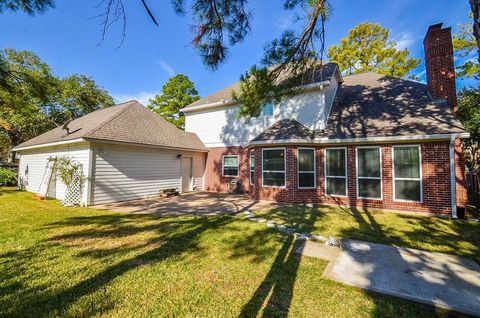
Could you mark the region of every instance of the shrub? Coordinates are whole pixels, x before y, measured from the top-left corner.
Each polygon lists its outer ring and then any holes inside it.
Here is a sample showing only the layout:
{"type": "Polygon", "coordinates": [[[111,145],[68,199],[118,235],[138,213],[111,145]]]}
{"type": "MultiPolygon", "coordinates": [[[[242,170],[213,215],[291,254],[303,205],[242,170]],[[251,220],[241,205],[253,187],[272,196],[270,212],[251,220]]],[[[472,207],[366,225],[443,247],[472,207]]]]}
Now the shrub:
{"type": "Polygon", "coordinates": [[[17,172],[14,171],[9,169],[4,168],[0,168],[0,185],[15,185],[17,182],[17,172]]]}

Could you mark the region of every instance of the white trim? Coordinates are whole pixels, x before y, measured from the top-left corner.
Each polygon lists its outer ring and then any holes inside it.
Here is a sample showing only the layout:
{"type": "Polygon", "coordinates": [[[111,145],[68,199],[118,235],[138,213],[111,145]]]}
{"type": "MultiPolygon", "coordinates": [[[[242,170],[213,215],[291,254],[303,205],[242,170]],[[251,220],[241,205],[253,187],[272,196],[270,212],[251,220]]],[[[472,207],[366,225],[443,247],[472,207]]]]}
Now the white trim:
{"type": "Polygon", "coordinates": [[[396,145],[392,146],[392,183],[393,197],[393,201],[398,202],[419,203],[423,203],[423,182],[422,159],[421,151],[422,151],[421,145],[415,144],[410,144],[408,145],[396,145]],[[405,148],[407,147],[417,147],[419,155],[419,172],[420,178],[395,178],[395,148],[405,148]],[[396,199],[395,180],[401,180],[420,181],[420,201],[412,200],[408,200],[396,199]]]}
{"type": "Polygon", "coordinates": [[[306,147],[301,147],[297,148],[297,188],[300,189],[316,189],[316,180],[317,176],[316,169],[317,168],[316,161],[316,148],[306,147]],[[299,154],[300,150],[313,150],[313,159],[314,167],[313,171],[300,171],[299,168],[299,154]],[[299,179],[300,173],[313,173],[314,177],[314,183],[313,187],[300,187],[299,183],[299,179]]]}
{"type": "Polygon", "coordinates": [[[286,188],[286,176],[287,172],[286,159],[287,155],[286,148],[282,147],[278,147],[280,148],[263,148],[262,151],[262,176],[261,174],[262,180],[262,187],[269,188],[286,188]],[[264,170],[264,159],[263,161],[264,156],[264,152],[271,150],[283,150],[284,152],[284,169],[283,171],[277,170],[264,170]],[[284,186],[275,186],[265,185],[264,182],[264,172],[284,173],[284,186]]]}
{"type": "Polygon", "coordinates": [[[455,136],[457,138],[470,138],[470,133],[453,133],[451,134],[443,134],[421,135],[397,136],[368,137],[356,138],[346,138],[330,139],[326,137],[311,139],[288,139],[278,140],[256,141],[247,143],[247,146],[276,144],[300,144],[304,145],[325,144],[334,144],[357,143],[367,143],[390,142],[406,142],[428,140],[450,140],[451,136],[455,136]]]}
{"type": "Polygon", "coordinates": [[[84,138],[76,138],[78,139],[73,139],[69,140],[54,142],[47,143],[36,145],[29,146],[19,147],[18,146],[13,148],[12,151],[20,151],[24,150],[40,148],[47,147],[62,145],[76,143],[86,141],[84,138]]]}
{"type": "Polygon", "coordinates": [[[456,183],[455,150],[455,137],[453,136],[452,135],[449,146],[450,172],[450,178],[451,196],[451,200],[452,218],[455,219],[458,217],[457,214],[456,193],[456,183]]]}
{"type": "Polygon", "coordinates": [[[356,192],[357,198],[361,199],[374,200],[383,200],[383,180],[382,157],[382,147],[380,146],[359,146],[355,148],[355,152],[356,184],[356,192]],[[358,166],[358,149],[378,149],[379,151],[380,177],[359,177],[358,166]],[[363,179],[380,180],[380,188],[381,192],[379,198],[375,197],[363,197],[359,195],[359,179],[363,179]]]}
{"type": "Polygon", "coordinates": [[[253,169],[254,177],[255,175],[255,152],[254,150],[250,150],[249,153],[249,184],[251,185],[255,185],[254,180],[253,181],[251,177],[252,169],[251,165],[252,155],[253,155],[254,168],[253,169]]]}
{"type": "Polygon", "coordinates": [[[94,166],[93,168],[94,162],[94,158],[93,147],[92,143],[89,143],[89,148],[88,153],[89,151],[88,158],[88,170],[86,182],[87,200],[86,205],[88,206],[94,203],[92,199],[94,190],[94,184],[93,180],[94,176],[94,166]]]}
{"type": "MultiPolygon", "coordinates": [[[[233,155],[235,154],[229,155],[227,154],[222,156],[222,176],[225,177],[238,177],[239,175],[239,166],[240,164],[239,159],[239,155],[233,155]],[[237,159],[237,174],[235,175],[225,175],[224,172],[225,165],[224,164],[224,158],[226,157],[236,157],[237,159]]],[[[233,166],[226,166],[231,168],[235,166],[233,166]]]]}
{"type": "Polygon", "coordinates": [[[324,184],[325,194],[326,196],[335,197],[348,197],[348,151],[347,147],[327,147],[329,148],[324,148],[324,184]],[[345,176],[327,176],[327,150],[334,150],[337,149],[343,149],[345,152],[345,176]],[[327,177],[334,178],[344,178],[346,182],[346,191],[345,195],[332,194],[328,194],[327,191],[327,177]]]}

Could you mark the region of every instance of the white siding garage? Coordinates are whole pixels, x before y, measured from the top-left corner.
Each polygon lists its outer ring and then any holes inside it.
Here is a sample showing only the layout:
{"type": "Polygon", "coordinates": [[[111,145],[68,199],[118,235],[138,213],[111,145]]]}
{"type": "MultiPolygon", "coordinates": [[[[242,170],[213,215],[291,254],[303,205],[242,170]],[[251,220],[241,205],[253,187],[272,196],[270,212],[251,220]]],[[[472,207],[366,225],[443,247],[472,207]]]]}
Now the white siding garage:
{"type": "MultiPolygon", "coordinates": [[[[58,146],[37,148],[26,150],[20,152],[19,179],[25,190],[31,192],[35,193],[39,191],[39,187],[44,177],[47,163],[49,158],[54,157],[66,157],[73,158],[76,163],[81,164],[82,170],[84,175],[87,176],[89,168],[89,142],[82,142],[80,143],[75,143],[58,146]]],[[[66,192],[66,188],[59,177],[55,178],[54,186],[49,193],[59,200],[63,200],[66,192]]],[[[84,187],[82,194],[82,204],[87,204],[88,182],[84,187]]]]}
{"type": "Polygon", "coordinates": [[[93,191],[91,204],[101,204],[129,200],[139,199],[151,196],[158,196],[160,189],[173,188],[181,189],[182,180],[181,173],[182,157],[192,158],[192,189],[203,190],[203,177],[205,162],[205,153],[178,150],[172,150],[135,146],[104,144],[94,143],[92,147],[93,151],[93,182],[93,191]]]}

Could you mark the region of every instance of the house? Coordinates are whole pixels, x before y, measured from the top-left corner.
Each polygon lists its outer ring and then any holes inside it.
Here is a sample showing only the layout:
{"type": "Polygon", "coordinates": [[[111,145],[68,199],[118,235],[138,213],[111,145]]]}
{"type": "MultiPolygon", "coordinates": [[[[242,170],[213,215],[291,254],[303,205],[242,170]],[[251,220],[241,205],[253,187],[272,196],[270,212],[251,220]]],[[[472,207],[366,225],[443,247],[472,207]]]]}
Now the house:
{"type": "MultiPolygon", "coordinates": [[[[465,166],[459,139],[470,137],[456,117],[457,106],[451,30],[438,24],[429,27],[424,40],[427,84],[371,73],[342,76],[335,63],[327,63],[317,71],[314,83],[301,88],[301,92],[278,103],[264,104],[260,116],[253,118],[238,118],[239,105],[230,96],[240,85],[236,83],[184,107],[186,133],[176,128],[135,102],[130,102],[91,113],[70,123],[67,131],[57,128],[17,146],[14,150],[20,153],[20,179],[25,181],[26,189],[35,193],[41,186],[46,163],[51,156],[70,156],[81,164],[88,181],[82,195],[82,204],[95,204],[134,199],[156,195],[160,189],[176,187],[185,193],[194,189],[226,192],[232,180],[236,180],[240,191],[247,193],[255,200],[270,200],[288,203],[320,203],[379,209],[456,215],[466,208],[465,166]]],[[[54,196],[60,198],[65,195],[65,186],[57,181],[54,196]]]]}
{"type": "MultiPolygon", "coordinates": [[[[207,149],[195,134],[182,131],[144,107],[136,101],[130,101],[119,105],[95,111],[69,123],[66,129],[58,127],[21,144],[14,148],[20,155],[19,176],[20,184],[28,191],[38,193],[47,181],[49,158],[69,157],[79,164],[87,181],[82,190],[80,204],[90,205],[137,199],[158,195],[160,189],[176,188],[183,192],[203,189],[203,179],[207,149]]],[[[67,190],[66,186],[57,178],[49,188],[48,196],[64,200],[67,190]]]]}
{"type": "Polygon", "coordinates": [[[238,179],[242,189],[256,200],[271,200],[289,203],[312,203],[335,204],[368,208],[456,215],[466,207],[465,165],[460,146],[460,139],[470,137],[456,117],[457,107],[451,29],[437,24],[429,27],[424,42],[427,84],[371,73],[360,74],[342,77],[336,65],[331,63],[324,65],[317,82],[308,86],[299,94],[275,104],[264,105],[260,116],[249,120],[237,118],[238,105],[230,96],[239,86],[239,82],[197,101],[183,109],[186,119],[186,131],[196,133],[209,150],[204,179],[204,188],[208,191],[225,191],[231,178],[238,179]]]}

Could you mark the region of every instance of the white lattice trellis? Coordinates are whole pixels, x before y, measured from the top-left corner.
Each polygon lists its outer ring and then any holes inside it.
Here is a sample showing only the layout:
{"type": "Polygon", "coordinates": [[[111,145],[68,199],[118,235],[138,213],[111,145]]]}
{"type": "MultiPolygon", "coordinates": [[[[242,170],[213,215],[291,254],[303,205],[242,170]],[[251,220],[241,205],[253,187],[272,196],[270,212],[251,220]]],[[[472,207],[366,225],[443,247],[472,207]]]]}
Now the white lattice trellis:
{"type": "Polygon", "coordinates": [[[81,168],[74,173],[71,184],[67,187],[66,191],[65,196],[62,202],[64,206],[75,206],[80,205],[82,196],[83,189],[82,178],[82,172],[81,168]]]}

